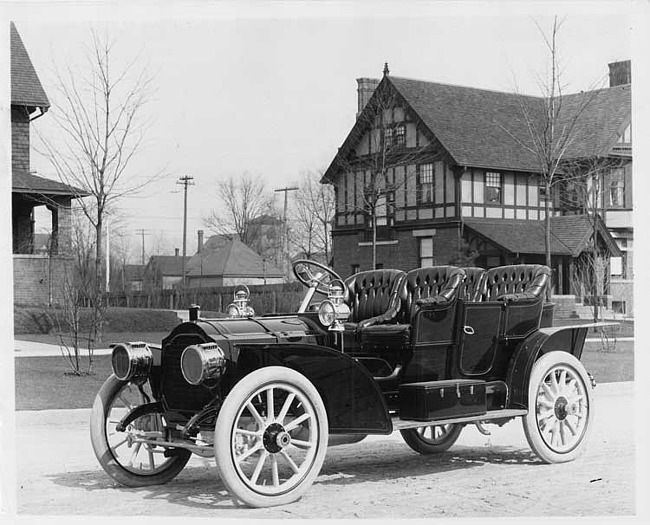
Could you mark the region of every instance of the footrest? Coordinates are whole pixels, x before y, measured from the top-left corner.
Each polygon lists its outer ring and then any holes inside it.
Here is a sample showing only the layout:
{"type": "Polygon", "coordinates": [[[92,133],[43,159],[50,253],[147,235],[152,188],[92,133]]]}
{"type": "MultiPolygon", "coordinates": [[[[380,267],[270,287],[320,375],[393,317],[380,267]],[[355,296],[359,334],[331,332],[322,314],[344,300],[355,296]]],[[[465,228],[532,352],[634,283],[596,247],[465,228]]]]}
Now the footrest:
{"type": "Polygon", "coordinates": [[[399,407],[399,416],[401,420],[431,421],[459,417],[479,416],[486,413],[486,386],[485,381],[461,379],[452,380],[409,383],[400,385],[398,393],[399,407]]]}

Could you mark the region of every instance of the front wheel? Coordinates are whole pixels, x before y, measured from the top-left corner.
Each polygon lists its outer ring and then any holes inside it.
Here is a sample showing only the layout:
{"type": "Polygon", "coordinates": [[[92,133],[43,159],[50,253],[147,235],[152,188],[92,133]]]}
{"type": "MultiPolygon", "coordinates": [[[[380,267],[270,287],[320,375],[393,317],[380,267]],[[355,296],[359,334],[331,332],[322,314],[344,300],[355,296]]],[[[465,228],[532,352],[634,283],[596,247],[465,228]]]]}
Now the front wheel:
{"type": "Polygon", "coordinates": [[[151,400],[151,394],[148,383],[138,385],[131,381],[120,381],[112,374],[106,381],[97,395],[92,408],[90,426],[91,441],[96,456],[104,470],[120,484],[131,487],[139,487],[163,484],[169,482],[184,468],[191,456],[191,452],[183,449],[167,449],[151,444],[137,442],[143,438],[163,438],[164,432],[161,414],[146,414],[136,419],[122,432],[117,431],[116,426],[132,409],[151,400]]]}
{"type": "Polygon", "coordinates": [[[319,393],[308,379],[292,369],[274,366],[256,370],[239,381],[226,397],[218,416],[215,429],[215,458],[222,480],[232,495],[251,507],[266,507],[286,504],[297,500],[311,485],[319,472],[325,457],[328,443],[328,426],[327,415],[319,393]]]}
{"type": "Polygon", "coordinates": [[[451,447],[457,440],[462,430],[462,425],[458,424],[447,424],[443,425],[438,425],[426,426],[409,429],[400,430],[401,435],[409,447],[420,454],[426,455],[440,453],[445,451],[451,447]]]}
{"type": "Polygon", "coordinates": [[[525,435],[531,448],[539,458],[548,463],[558,463],[572,461],[582,452],[590,429],[594,411],[593,394],[589,377],[581,362],[571,354],[561,351],[553,351],[543,356],[535,362],[531,373],[528,392],[528,414],[522,418],[525,435]]]}

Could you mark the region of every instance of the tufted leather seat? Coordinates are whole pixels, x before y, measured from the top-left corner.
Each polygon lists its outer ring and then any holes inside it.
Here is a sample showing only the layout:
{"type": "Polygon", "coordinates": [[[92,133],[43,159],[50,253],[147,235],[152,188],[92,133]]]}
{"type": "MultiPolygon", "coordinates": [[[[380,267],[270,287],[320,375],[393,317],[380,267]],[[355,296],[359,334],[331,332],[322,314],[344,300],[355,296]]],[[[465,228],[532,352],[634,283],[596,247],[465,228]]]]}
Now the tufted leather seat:
{"type": "Polygon", "coordinates": [[[447,304],[456,298],[461,284],[465,276],[465,272],[461,269],[454,266],[436,266],[415,269],[408,272],[404,280],[400,294],[402,302],[402,308],[400,312],[399,321],[403,323],[409,323],[418,309],[437,304],[447,304]]]}
{"type": "Polygon", "coordinates": [[[480,283],[477,300],[482,301],[503,301],[507,303],[536,301],[543,296],[550,278],[550,269],[545,265],[521,264],[497,267],[487,270],[480,283]]]}
{"type": "Polygon", "coordinates": [[[487,271],[485,269],[478,267],[467,267],[463,269],[465,273],[465,279],[461,284],[458,293],[458,298],[467,301],[477,301],[479,296],[481,295],[480,288],[481,284],[483,284],[481,279],[487,271]]]}
{"type": "Polygon", "coordinates": [[[360,330],[366,327],[378,324],[392,322],[396,319],[401,305],[399,293],[406,274],[402,270],[388,269],[382,269],[360,272],[349,277],[345,280],[346,292],[346,301],[351,311],[349,322],[345,324],[346,330],[360,330]]]}

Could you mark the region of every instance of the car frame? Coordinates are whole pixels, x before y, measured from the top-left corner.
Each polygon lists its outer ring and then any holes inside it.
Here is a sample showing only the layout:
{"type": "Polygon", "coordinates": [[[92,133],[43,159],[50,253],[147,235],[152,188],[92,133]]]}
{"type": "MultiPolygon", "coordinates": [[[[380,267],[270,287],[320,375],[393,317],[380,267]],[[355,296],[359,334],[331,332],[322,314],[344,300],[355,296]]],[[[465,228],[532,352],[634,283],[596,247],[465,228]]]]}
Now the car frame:
{"type": "Polygon", "coordinates": [[[447,266],[417,269],[407,273],[395,269],[362,272],[342,280],[333,270],[312,261],[295,261],[294,274],[308,289],[297,313],[255,316],[248,303],[248,288],[238,286],[228,319],[202,319],[196,305],[189,308],[189,321],[178,324],[161,343],[121,343],[114,346],[112,356],[113,373],[98,392],[91,414],[91,442],[100,464],[111,477],[125,486],[136,487],[166,483],[180,473],[193,454],[215,459],[221,479],[233,497],[251,507],[281,505],[297,500],[316,479],[330,445],[358,442],[369,434],[389,434],[398,429],[408,445],[421,454],[441,453],[453,445],[466,425],[502,424],[520,417],[530,449],[545,463],[570,462],[583,451],[592,423],[594,381],[580,361],[588,329],[605,323],[553,327],[553,305],[545,302],[550,270],[543,265],[514,265],[488,270],[447,266]]]}

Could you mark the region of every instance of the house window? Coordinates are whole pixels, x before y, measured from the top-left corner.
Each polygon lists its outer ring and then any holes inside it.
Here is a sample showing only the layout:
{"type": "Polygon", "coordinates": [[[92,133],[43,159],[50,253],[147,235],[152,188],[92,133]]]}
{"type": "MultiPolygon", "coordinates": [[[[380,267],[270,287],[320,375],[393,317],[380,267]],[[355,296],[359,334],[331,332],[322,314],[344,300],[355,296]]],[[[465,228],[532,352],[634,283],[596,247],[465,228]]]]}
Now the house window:
{"type": "Polygon", "coordinates": [[[435,265],[434,258],[434,237],[423,237],[419,239],[419,255],[420,267],[430,267],[435,265]]]}
{"type": "Polygon", "coordinates": [[[404,124],[400,124],[395,126],[385,128],[385,134],[384,132],[386,146],[387,148],[396,147],[400,147],[405,145],[405,128],[404,124]]]}
{"type": "Polygon", "coordinates": [[[418,188],[419,204],[434,203],[434,179],[433,164],[424,164],[422,165],[418,165],[418,188]]]}
{"type": "Polygon", "coordinates": [[[612,177],[609,188],[609,200],[608,205],[612,208],[620,208],[624,207],[624,172],[621,168],[612,172],[612,177]]]}
{"type": "Polygon", "coordinates": [[[494,172],[486,172],[486,179],[485,202],[490,203],[500,204],[502,201],[502,187],[501,174],[494,172]]]}
{"type": "Polygon", "coordinates": [[[394,128],[394,145],[400,147],[405,145],[405,126],[402,124],[398,125],[394,128]]]}

